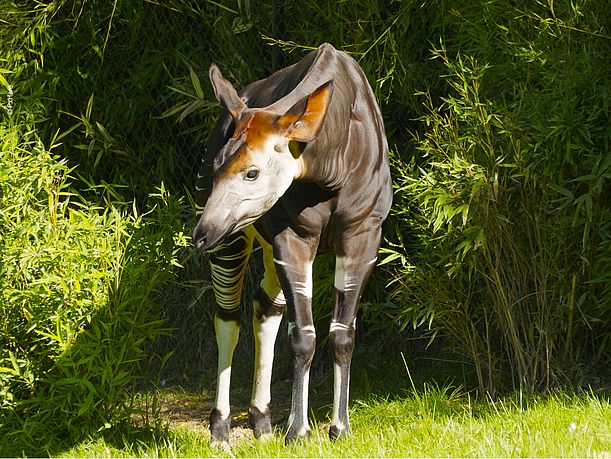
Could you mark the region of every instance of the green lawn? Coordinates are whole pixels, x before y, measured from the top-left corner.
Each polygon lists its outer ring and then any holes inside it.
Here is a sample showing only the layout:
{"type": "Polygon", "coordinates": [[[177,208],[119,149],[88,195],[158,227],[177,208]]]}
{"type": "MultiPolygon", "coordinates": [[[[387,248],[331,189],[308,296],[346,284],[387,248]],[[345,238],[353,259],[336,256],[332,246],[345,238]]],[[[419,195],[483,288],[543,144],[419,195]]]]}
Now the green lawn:
{"type": "MultiPolygon", "coordinates": [[[[57,455],[64,457],[192,457],[196,456],[241,457],[392,457],[402,456],[433,457],[594,457],[611,458],[611,409],[608,397],[591,394],[571,395],[558,391],[550,395],[522,397],[518,395],[495,401],[475,401],[464,391],[426,387],[422,390],[389,400],[377,398],[358,398],[352,402],[352,419],[353,437],[333,443],[327,439],[328,420],[325,413],[329,406],[314,413],[313,435],[308,441],[288,447],[284,446],[280,430],[272,440],[257,442],[245,427],[234,427],[231,454],[210,447],[206,423],[201,421],[172,420],[162,432],[139,440],[124,440],[120,446],[99,440],[82,443],[57,455]]],[[[237,424],[243,426],[244,422],[238,414],[237,424]]],[[[176,401],[177,394],[167,395],[176,401]]]]}

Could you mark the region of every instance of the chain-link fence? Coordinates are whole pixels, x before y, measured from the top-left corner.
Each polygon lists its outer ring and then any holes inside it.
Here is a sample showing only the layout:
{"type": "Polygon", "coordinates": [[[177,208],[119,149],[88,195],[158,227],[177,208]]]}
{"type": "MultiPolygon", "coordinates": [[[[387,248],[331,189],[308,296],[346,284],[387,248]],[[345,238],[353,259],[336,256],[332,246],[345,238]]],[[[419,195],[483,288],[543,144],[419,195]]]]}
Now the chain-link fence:
{"type": "MultiPolygon", "coordinates": [[[[388,32],[398,17],[408,16],[400,2],[387,2],[380,11],[376,2],[357,8],[349,2],[322,4],[315,1],[278,0],[258,3],[225,1],[219,3],[182,0],[119,1],[115,12],[103,2],[99,9],[87,11],[62,34],[64,53],[51,54],[47,64],[62,76],[55,97],[61,114],[57,122],[64,133],[78,125],[65,139],[61,150],[84,179],[97,184],[107,182],[128,201],[135,197],[140,206],[161,183],[175,195],[187,195],[193,190],[206,139],[221,110],[208,80],[208,70],[211,63],[219,65],[225,76],[239,88],[297,60],[325,41],[355,57],[364,69],[381,104],[392,149],[404,148],[409,141],[408,131],[415,116],[409,103],[414,88],[402,87],[417,79],[414,65],[405,73],[409,54],[397,52],[397,46],[412,49],[388,32]]],[[[213,298],[207,280],[207,263],[193,251],[174,285],[160,293],[165,299],[168,326],[175,330],[173,336],[161,337],[158,344],[161,353],[175,351],[167,373],[196,377],[202,373],[201,364],[211,361],[211,319],[213,298]]],[[[385,280],[373,278],[369,285],[369,300],[379,305],[385,302],[385,280]]],[[[255,269],[249,272],[243,302],[249,303],[260,273],[255,269]]],[[[326,319],[330,312],[327,302],[332,296],[332,281],[323,303],[318,319],[326,319]]],[[[322,259],[319,270],[327,278],[333,264],[333,259],[322,259]]],[[[193,226],[194,212],[184,216],[185,233],[193,226]]],[[[375,320],[370,320],[369,333],[376,331],[375,320]]],[[[378,321],[377,327],[389,327],[389,321],[378,321]]],[[[249,308],[245,308],[244,322],[249,321],[249,308]]],[[[317,282],[319,292],[325,292],[321,282],[317,282]]]]}
{"type": "MultiPolygon", "coordinates": [[[[76,51],[70,70],[79,74],[81,78],[72,78],[73,86],[58,94],[60,110],[78,116],[85,129],[77,130],[72,138],[68,138],[65,153],[78,167],[78,172],[93,178],[96,183],[103,181],[123,185],[126,196],[143,197],[162,182],[170,189],[181,194],[192,189],[207,135],[220,112],[206,75],[210,64],[215,62],[238,88],[301,58],[308,50],[325,41],[351,33],[361,40],[368,35],[366,30],[351,31],[351,12],[331,29],[325,29],[329,20],[317,5],[277,0],[255,6],[249,2],[206,3],[166,0],[145,2],[124,2],[110,19],[101,12],[97,23],[89,18],[100,30],[93,32],[82,24],[72,30],[70,39],[83,49],[76,51]],[[309,46],[296,45],[297,41],[313,44],[309,46]],[[295,15],[296,10],[310,15],[295,15]],[[81,131],[87,131],[85,143],[81,131]]],[[[335,42],[336,48],[344,48],[369,65],[366,71],[382,102],[392,108],[399,101],[390,95],[397,59],[388,61],[394,67],[386,69],[381,61],[382,54],[374,55],[368,42],[348,46],[335,42]]],[[[406,142],[406,127],[414,116],[408,111],[394,110],[390,122],[391,148],[397,139],[406,142]]],[[[368,39],[372,44],[386,23],[383,11],[367,22],[372,30],[368,39]]],[[[63,129],[69,129],[75,122],[73,117],[64,115],[59,122],[63,129]]],[[[58,70],[67,65],[61,56],[56,56],[58,70]]]]}
{"type": "MultiPolygon", "coordinates": [[[[275,2],[266,9],[241,11],[229,10],[216,7],[188,8],[183,4],[182,10],[148,3],[123,11],[108,24],[108,35],[94,42],[98,55],[82,53],[72,68],[82,76],[68,92],[59,96],[61,110],[78,117],[82,126],[66,143],[65,154],[77,165],[79,174],[93,177],[95,183],[106,182],[125,186],[126,197],[142,197],[162,182],[173,191],[181,193],[193,188],[206,137],[220,111],[209,85],[206,73],[211,62],[219,63],[230,78],[239,86],[261,77],[284,64],[284,56],[279,47],[268,46],[261,36],[273,35],[281,26],[281,4],[275,2]]],[[[75,124],[75,117],[63,115],[60,121],[65,131],[75,124]]]]}

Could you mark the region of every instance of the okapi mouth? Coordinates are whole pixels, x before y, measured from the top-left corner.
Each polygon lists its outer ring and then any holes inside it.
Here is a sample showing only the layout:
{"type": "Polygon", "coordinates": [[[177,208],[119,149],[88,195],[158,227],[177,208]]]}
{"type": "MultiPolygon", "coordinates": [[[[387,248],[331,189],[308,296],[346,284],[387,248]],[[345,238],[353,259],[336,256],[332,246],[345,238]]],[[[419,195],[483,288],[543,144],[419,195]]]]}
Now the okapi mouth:
{"type": "Polygon", "coordinates": [[[237,223],[234,223],[223,233],[219,236],[215,238],[209,238],[206,234],[199,238],[196,236],[197,228],[194,232],[194,241],[197,248],[198,249],[206,251],[212,251],[227,237],[233,233],[237,223]]]}

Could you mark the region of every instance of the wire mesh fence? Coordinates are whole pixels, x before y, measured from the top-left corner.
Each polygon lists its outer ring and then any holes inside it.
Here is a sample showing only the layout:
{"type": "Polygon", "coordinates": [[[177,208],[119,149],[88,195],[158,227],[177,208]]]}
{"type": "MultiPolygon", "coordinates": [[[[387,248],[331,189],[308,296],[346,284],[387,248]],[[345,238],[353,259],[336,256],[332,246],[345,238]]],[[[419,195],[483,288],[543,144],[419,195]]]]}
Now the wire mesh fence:
{"type": "Polygon", "coordinates": [[[106,37],[98,37],[97,57],[83,51],[71,68],[82,76],[70,90],[58,97],[61,112],[73,115],[61,117],[60,122],[64,130],[72,129],[76,117],[80,126],[64,144],[64,153],[77,166],[79,174],[92,177],[96,183],[105,182],[122,185],[127,196],[141,197],[162,182],[173,191],[183,193],[193,187],[207,135],[220,111],[207,80],[207,69],[213,61],[224,65],[227,75],[239,86],[269,73],[286,63],[280,48],[270,46],[260,37],[273,35],[281,26],[281,2],[274,2],[267,8],[238,11],[206,6],[196,8],[182,1],[180,9],[146,2],[133,9],[122,11],[121,17],[113,20],[106,37]]]}
{"type": "MultiPolygon", "coordinates": [[[[79,174],[95,183],[105,182],[117,185],[127,201],[134,198],[140,203],[162,183],[175,194],[186,195],[193,190],[206,139],[221,110],[207,78],[209,65],[214,62],[220,66],[225,76],[239,88],[293,62],[325,40],[359,58],[358,48],[343,45],[314,15],[324,16],[313,3],[307,6],[294,1],[263,2],[255,7],[247,2],[224,2],[220,4],[184,1],[132,2],[129,9],[127,0],[109,25],[108,11],[99,13],[98,23],[92,19],[93,32],[82,24],[71,32],[71,40],[78,44],[72,68],[81,78],[66,78],[73,83],[69,90],[63,88],[57,98],[60,110],[75,116],[63,115],[59,121],[63,131],[73,129],[75,121],[80,125],[67,138],[63,152],[77,168],[79,174]],[[298,10],[311,12],[300,16],[286,14],[298,10]]],[[[167,374],[182,375],[183,380],[195,380],[203,371],[202,365],[211,360],[209,342],[201,334],[209,334],[213,311],[207,264],[200,254],[187,249],[189,260],[178,274],[176,284],[161,291],[167,305],[167,325],[174,330],[173,335],[159,338],[155,347],[162,354],[168,350],[176,351],[166,368],[167,374]]],[[[410,113],[394,109],[388,126],[392,147],[405,133],[410,113]]],[[[260,274],[257,262],[249,273],[243,303],[249,304],[260,274]]],[[[379,66],[375,62],[367,71],[372,84],[378,91],[382,83],[376,82],[379,66]]],[[[377,38],[373,32],[360,47],[366,51],[377,38]]],[[[384,106],[391,107],[398,100],[378,94],[384,106]]],[[[67,66],[63,56],[58,55],[54,66],[60,71],[67,66]]],[[[335,24],[336,30],[350,29],[350,19],[335,24]]],[[[186,229],[191,228],[195,218],[193,211],[184,221],[186,229]]],[[[326,306],[318,319],[325,319],[332,311],[326,306]]],[[[324,271],[331,269],[332,260],[322,260],[324,271]]],[[[250,308],[245,308],[244,322],[250,321],[250,308]]],[[[369,290],[383,291],[383,284],[369,290]]]]}
{"type": "MultiPolygon", "coordinates": [[[[63,130],[71,130],[77,117],[81,127],[66,139],[64,153],[78,168],[78,172],[94,181],[123,185],[126,197],[143,198],[162,182],[172,191],[181,194],[192,189],[207,136],[220,112],[207,78],[210,63],[218,63],[227,78],[240,87],[295,61],[326,39],[324,24],[314,23],[317,19],[288,13],[298,11],[321,15],[316,4],[302,5],[297,2],[277,0],[254,5],[249,2],[191,2],[183,0],[150,0],[146,2],[124,2],[120,11],[110,18],[101,11],[97,22],[89,16],[91,27],[80,25],[71,31],[72,61],[68,64],[62,55],[54,56],[57,72],[77,72],[81,78],[71,78],[73,85],[57,94],[60,112],[74,115],[60,117],[59,124],[63,130]]],[[[336,46],[354,54],[359,59],[372,57],[368,76],[385,104],[391,107],[398,101],[390,97],[391,85],[379,75],[386,71],[377,61],[380,56],[371,56],[359,50],[371,46],[366,42],[345,46],[340,42],[336,46]]],[[[394,110],[390,120],[391,148],[397,141],[404,142],[411,117],[409,110],[394,110]]],[[[347,17],[328,34],[329,41],[351,28],[351,19],[347,17]]],[[[384,18],[378,18],[377,29],[386,25],[384,18]]],[[[377,40],[375,28],[368,40],[377,40]]]]}

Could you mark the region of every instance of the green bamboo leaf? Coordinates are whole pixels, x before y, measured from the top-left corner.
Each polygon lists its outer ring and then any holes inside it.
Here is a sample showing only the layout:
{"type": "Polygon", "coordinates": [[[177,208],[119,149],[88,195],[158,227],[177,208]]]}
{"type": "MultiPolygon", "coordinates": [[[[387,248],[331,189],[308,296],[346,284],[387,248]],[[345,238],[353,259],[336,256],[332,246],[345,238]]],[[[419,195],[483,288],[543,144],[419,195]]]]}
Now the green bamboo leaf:
{"type": "Polygon", "coordinates": [[[188,65],[188,68],[190,76],[191,81],[194,89],[196,93],[199,98],[203,98],[204,94],[199,78],[193,69],[191,65],[188,65]]]}
{"type": "Polygon", "coordinates": [[[378,266],[381,266],[391,262],[398,259],[403,258],[403,254],[394,251],[390,253],[385,257],[378,263],[378,266]]]}
{"type": "Polygon", "coordinates": [[[190,105],[190,102],[184,102],[186,103],[181,103],[176,105],[165,111],[158,117],[162,119],[167,118],[182,112],[190,105]]]}
{"type": "Polygon", "coordinates": [[[77,413],[78,416],[81,416],[86,412],[91,409],[91,408],[93,404],[94,393],[93,391],[89,391],[86,398],[85,402],[76,405],[81,407],[80,408],[77,413]]]}
{"type": "Polygon", "coordinates": [[[92,112],[94,100],[94,95],[92,94],[88,100],[85,117],[86,120],[90,120],[92,112]]]}
{"type": "Polygon", "coordinates": [[[14,369],[13,369],[5,367],[0,367],[0,373],[6,373],[11,374],[15,376],[19,376],[21,374],[14,369]]]}
{"type": "Polygon", "coordinates": [[[598,177],[597,175],[589,174],[590,175],[586,175],[575,178],[570,181],[575,182],[592,181],[598,179],[598,177]]]}
{"type": "Polygon", "coordinates": [[[573,198],[573,193],[567,189],[558,185],[554,184],[549,184],[548,186],[553,190],[569,198],[573,198]]]}
{"type": "Polygon", "coordinates": [[[0,84],[1,84],[8,90],[10,90],[11,86],[5,77],[4,78],[3,72],[8,72],[5,70],[0,68],[0,84]]]}

